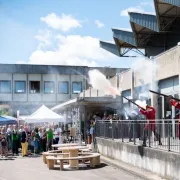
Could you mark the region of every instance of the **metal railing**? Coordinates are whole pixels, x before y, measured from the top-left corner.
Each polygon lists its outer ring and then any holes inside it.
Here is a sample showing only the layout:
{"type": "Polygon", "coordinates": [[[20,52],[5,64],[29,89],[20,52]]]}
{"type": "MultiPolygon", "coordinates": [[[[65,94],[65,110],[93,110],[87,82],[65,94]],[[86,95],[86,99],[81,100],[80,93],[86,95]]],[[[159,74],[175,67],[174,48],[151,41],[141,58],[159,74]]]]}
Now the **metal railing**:
{"type": "Polygon", "coordinates": [[[166,119],[162,119],[164,120],[156,120],[155,124],[150,123],[144,120],[120,120],[104,121],[102,120],[96,121],[95,132],[96,137],[109,138],[115,140],[121,141],[122,142],[131,143],[135,145],[145,145],[149,147],[162,149],[165,150],[172,151],[180,153],[180,123],[178,123],[178,120],[166,119]]]}

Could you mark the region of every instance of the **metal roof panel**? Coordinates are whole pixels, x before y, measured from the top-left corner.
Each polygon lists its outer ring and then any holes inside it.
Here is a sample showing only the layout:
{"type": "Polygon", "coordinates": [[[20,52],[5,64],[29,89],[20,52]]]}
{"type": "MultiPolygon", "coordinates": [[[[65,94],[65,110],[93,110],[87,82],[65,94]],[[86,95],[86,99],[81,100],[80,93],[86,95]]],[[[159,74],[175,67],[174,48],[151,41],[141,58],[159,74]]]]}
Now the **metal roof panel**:
{"type": "Polygon", "coordinates": [[[122,41],[123,41],[134,46],[136,46],[135,38],[134,37],[133,32],[122,30],[116,29],[112,29],[113,33],[113,37],[121,40],[122,41]]]}
{"type": "Polygon", "coordinates": [[[99,43],[101,48],[102,48],[110,52],[115,55],[119,56],[119,55],[116,45],[112,43],[101,41],[99,43]]]}
{"type": "Polygon", "coordinates": [[[160,0],[160,1],[165,3],[172,4],[172,5],[180,7],[180,0],[160,0]]]}
{"type": "Polygon", "coordinates": [[[141,26],[146,27],[146,28],[154,31],[159,32],[158,24],[157,23],[157,19],[155,15],[147,14],[137,13],[131,12],[130,14],[129,12],[130,20],[130,21],[141,26]]]}

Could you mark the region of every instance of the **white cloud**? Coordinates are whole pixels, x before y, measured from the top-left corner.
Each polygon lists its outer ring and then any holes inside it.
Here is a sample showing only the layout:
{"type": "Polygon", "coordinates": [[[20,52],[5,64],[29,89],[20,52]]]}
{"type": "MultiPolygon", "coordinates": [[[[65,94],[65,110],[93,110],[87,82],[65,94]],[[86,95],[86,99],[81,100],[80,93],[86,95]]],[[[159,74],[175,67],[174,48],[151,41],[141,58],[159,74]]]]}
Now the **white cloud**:
{"type": "MultiPolygon", "coordinates": [[[[65,36],[60,34],[58,35],[54,35],[54,39],[56,39],[54,46],[56,46],[56,49],[50,50],[38,49],[31,54],[29,62],[31,64],[46,64],[63,65],[94,66],[98,66],[106,63],[119,61],[119,57],[116,56],[104,50],[99,47],[99,39],[88,36],[73,35],[69,35],[65,36]]],[[[43,37],[39,38],[41,44],[41,40],[44,41],[43,37]]]]}
{"type": "Polygon", "coordinates": [[[153,8],[152,3],[146,2],[141,2],[139,6],[131,7],[127,8],[123,10],[121,10],[120,15],[123,16],[128,16],[128,12],[135,12],[139,13],[152,14],[154,15],[155,14],[154,7],[153,8]],[[152,11],[150,12],[147,11],[143,8],[146,6],[150,6],[152,9],[152,11]]]}
{"type": "Polygon", "coordinates": [[[22,60],[18,60],[20,61],[16,61],[16,64],[26,64],[28,63],[22,60]]]}
{"type": "Polygon", "coordinates": [[[100,28],[104,27],[104,25],[101,21],[97,20],[95,20],[95,24],[96,24],[98,28],[100,28]]]}
{"type": "Polygon", "coordinates": [[[45,30],[47,29],[43,30],[39,30],[38,34],[35,36],[36,39],[40,41],[38,48],[39,49],[45,48],[51,46],[52,44],[51,40],[52,42],[52,32],[49,30],[45,30]]]}
{"type": "Polygon", "coordinates": [[[82,26],[79,20],[75,19],[72,15],[68,15],[62,14],[61,16],[57,16],[55,13],[51,13],[49,14],[45,17],[41,17],[40,20],[44,22],[50,27],[54,29],[60,30],[64,32],[66,32],[70,30],[71,29],[75,28],[82,27],[82,26]]]}
{"type": "Polygon", "coordinates": [[[137,12],[141,13],[145,12],[143,8],[141,6],[138,6],[134,7],[130,7],[121,11],[120,14],[122,16],[128,16],[128,12],[137,12]]]}
{"type": "Polygon", "coordinates": [[[154,10],[154,4],[151,2],[141,2],[140,5],[143,6],[151,6],[154,10]]]}

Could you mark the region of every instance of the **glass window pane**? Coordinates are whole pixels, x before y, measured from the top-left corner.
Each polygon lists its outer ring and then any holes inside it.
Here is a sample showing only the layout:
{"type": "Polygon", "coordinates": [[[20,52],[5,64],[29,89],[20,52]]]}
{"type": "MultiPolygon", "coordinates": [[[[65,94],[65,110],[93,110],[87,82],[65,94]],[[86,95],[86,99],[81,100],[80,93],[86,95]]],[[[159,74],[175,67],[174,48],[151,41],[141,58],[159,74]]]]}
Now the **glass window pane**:
{"type": "Polygon", "coordinates": [[[16,81],[15,84],[15,93],[25,93],[26,86],[25,81],[16,81]]]}
{"type": "Polygon", "coordinates": [[[40,81],[30,81],[30,93],[40,93],[40,81]]]}
{"type": "Polygon", "coordinates": [[[64,94],[68,94],[68,82],[59,82],[59,93],[64,94]]]}
{"type": "Polygon", "coordinates": [[[82,82],[73,82],[72,85],[72,90],[74,94],[82,92],[82,82]]]}
{"type": "Polygon", "coordinates": [[[47,93],[54,93],[54,82],[50,81],[45,81],[44,84],[44,92],[47,93]]]}
{"type": "Polygon", "coordinates": [[[11,91],[11,82],[9,81],[0,81],[0,92],[3,93],[10,93],[11,91]]]}

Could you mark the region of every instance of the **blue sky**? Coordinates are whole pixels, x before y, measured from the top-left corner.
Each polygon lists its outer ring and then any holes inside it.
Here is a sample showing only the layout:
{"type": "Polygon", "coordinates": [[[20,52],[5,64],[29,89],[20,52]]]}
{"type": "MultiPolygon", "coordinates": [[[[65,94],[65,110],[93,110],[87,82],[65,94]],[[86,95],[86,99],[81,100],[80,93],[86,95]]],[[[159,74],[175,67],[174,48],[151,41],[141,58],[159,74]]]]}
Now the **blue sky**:
{"type": "Polygon", "coordinates": [[[127,11],[154,12],[153,4],[153,0],[102,0],[12,0],[0,0],[0,63],[20,63],[43,64],[87,65],[94,66],[128,67],[133,60],[130,58],[119,58],[98,47],[98,39],[108,41],[112,41],[112,27],[119,28],[130,28],[129,22],[129,18],[127,15],[127,11]]]}

